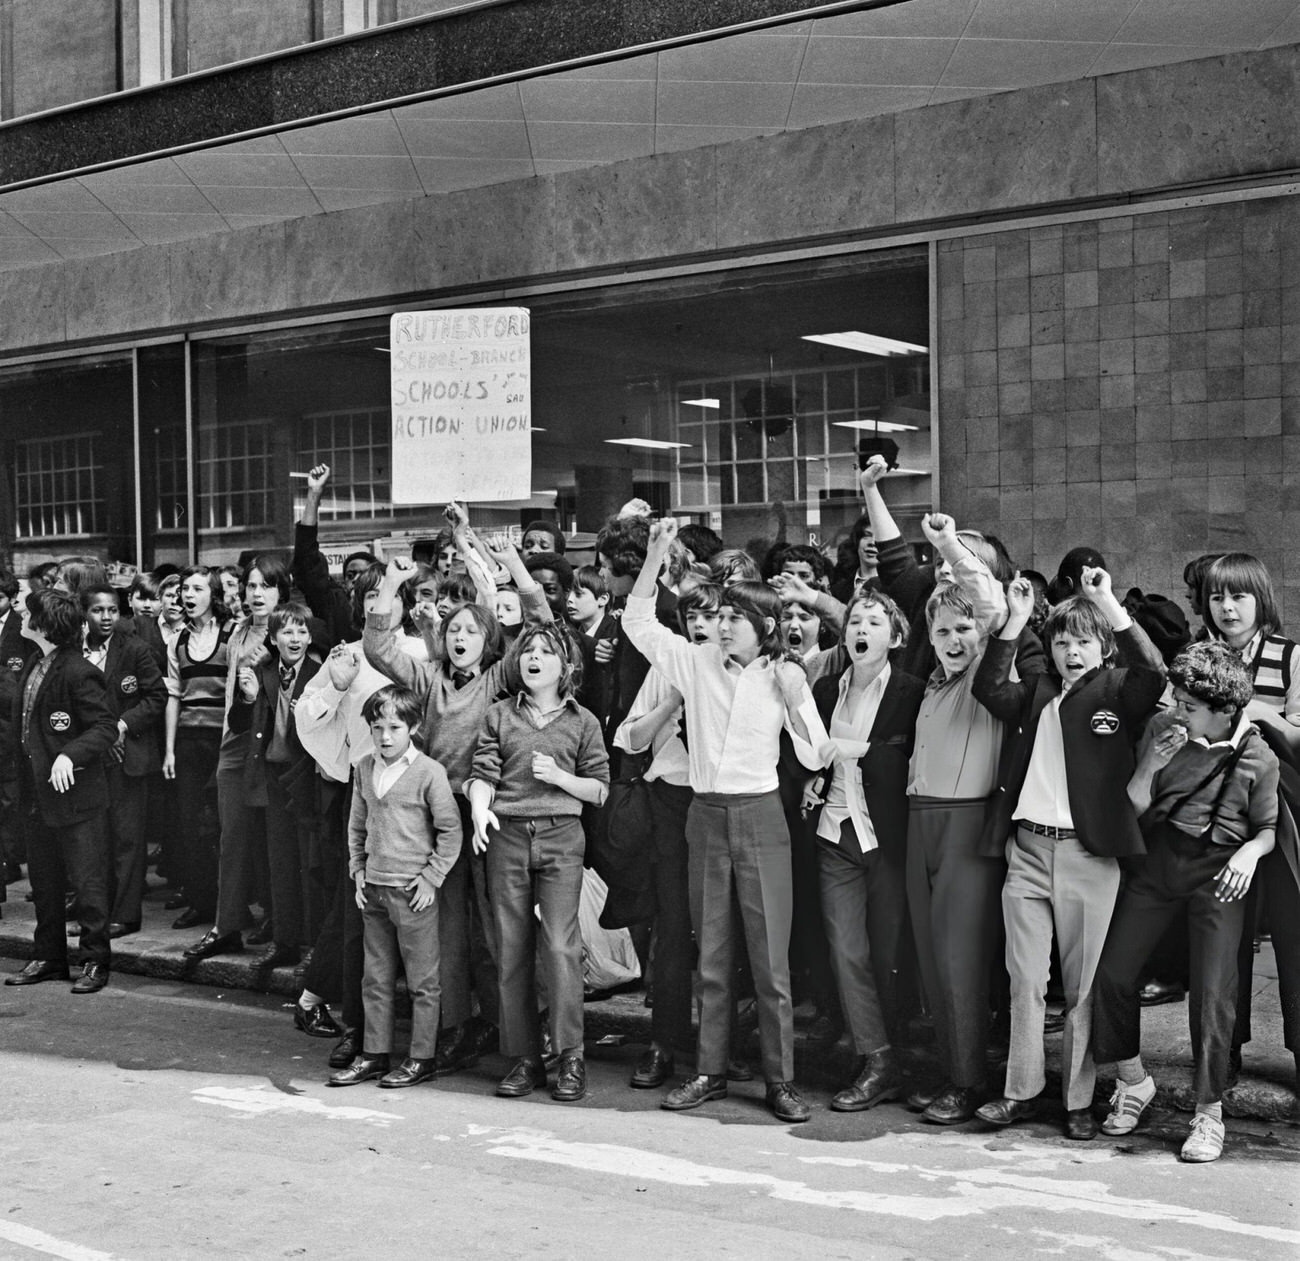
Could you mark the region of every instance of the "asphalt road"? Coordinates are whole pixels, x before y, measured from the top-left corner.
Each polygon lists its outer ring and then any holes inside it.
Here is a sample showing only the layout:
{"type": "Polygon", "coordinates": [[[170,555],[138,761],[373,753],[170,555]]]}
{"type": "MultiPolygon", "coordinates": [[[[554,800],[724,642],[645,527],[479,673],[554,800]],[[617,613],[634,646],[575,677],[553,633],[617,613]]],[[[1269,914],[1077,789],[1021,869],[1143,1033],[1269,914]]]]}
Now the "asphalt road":
{"type": "Polygon", "coordinates": [[[1003,1132],[931,1129],[896,1104],[848,1117],[831,1114],[825,1091],[808,1092],[818,1109],[809,1125],[783,1128],[763,1110],[761,1083],[733,1087],[731,1098],[683,1116],[660,1112],[657,1092],[632,1092],[624,1084],[638,1047],[590,1048],[591,1092],[579,1105],[556,1105],[546,1094],[511,1102],[492,1095],[505,1063],[494,1056],[467,1073],[405,1091],[325,1088],[327,1042],[297,1034],[278,998],[117,976],[101,995],[73,998],[62,983],[0,990],[0,1258],[427,1258],[780,1258],[866,1258],[1061,1257],[1083,1261],[1193,1261],[1197,1258],[1293,1258],[1300,1254],[1300,1129],[1230,1121],[1228,1151],[1214,1166],[1184,1167],[1175,1159],[1187,1117],[1162,1113],[1130,1139],[1069,1144],[1050,1118],[1003,1132]]]}

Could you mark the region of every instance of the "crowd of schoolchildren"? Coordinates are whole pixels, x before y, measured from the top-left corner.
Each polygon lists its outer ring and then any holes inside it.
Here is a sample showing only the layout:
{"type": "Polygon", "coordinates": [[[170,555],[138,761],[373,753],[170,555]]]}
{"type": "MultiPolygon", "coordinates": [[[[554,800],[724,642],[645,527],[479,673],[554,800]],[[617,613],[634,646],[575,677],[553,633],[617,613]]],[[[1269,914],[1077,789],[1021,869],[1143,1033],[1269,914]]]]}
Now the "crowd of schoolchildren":
{"type": "Polygon", "coordinates": [[[922,522],[932,564],[905,542],[878,489],[886,464],[875,456],[859,478],[866,506],[835,562],[803,544],[730,549],[708,528],[658,519],[635,500],[597,535],[598,566],[571,566],[557,525],[533,522],[518,549],[502,536],[481,540],[458,504],[424,561],[354,554],[332,580],[316,534],[329,468],[313,468],[291,560],[266,552],[245,566],[138,575],[123,604],[93,558],[33,570],[24,600],[12,575],[0,575],[0,826],[9,882],[27,862],[37,920],[33,960],[6,985],[70,978],[68,935],[80,936],[79,994],[107,983],[113,939],[139,930],[147,862],[170,880],[176,930],[207,928],[183,952],[190,961],[263,947],[260,964],[297,968],[296,1027],[334,1043],[329,1085],[413,1086],[499,1051],[510,1065],[496,1093],[584,1097],[583,862],[608,877],[607,918],[634,926],[652,978],[651,1043],[630,1078],[672,1110],[695,1109],[751,1077],[744,1031],[755,1021],[768,1108],[786,1123],[811,1115],[795,1084],[794,1005],[812,1002],[824,1042],[847,1034],[857,1060],[830,1109],[859,1112],[905,1094],[899,1049],[919,1023],[933,1025],[939,1075],[905,1099],[928,1123],[1008,1125],[1034,1115],[1044,1089],[1049,990],[1059,994],[1065,1134],[1092,1139],[1096,1062],[1116,1064],[1117,1082],[1101,1132],[1130,1133],[1156,1093],[1141,1060],[1140,1001],[1155,966],[1187,987],[1197,1106],[1181,1158],[1213,1161],[1223,1149],[1222,1103],[1250,1034],[1250,972],[1257,933],[1274,936],[1288,1049],[1300,1053],[1300,890],[1292,809],[1300,798],[1300,648],[1283,636],[1268,571],[1249,554],[1202,556],[1186,567],[1195,633],[1173,602],[1133,590],[1121,601],[1098,553],[1075,548],[1052,580],[1015,570],[1001,543],[934,512],[922,522]],[[395,1055],[396,984],[403,974],[412,1009],[409,1045],[395,1055]],[[990,1042],[1005,1046],[1005,1085],[990,1092],[990,1042]]]}

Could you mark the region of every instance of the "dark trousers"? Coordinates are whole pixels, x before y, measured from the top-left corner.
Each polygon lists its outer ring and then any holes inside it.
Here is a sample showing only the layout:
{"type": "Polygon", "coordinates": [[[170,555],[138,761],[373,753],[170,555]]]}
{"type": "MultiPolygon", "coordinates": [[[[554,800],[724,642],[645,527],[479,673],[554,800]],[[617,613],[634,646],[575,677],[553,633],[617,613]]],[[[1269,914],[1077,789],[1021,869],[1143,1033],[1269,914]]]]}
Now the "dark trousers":
{"type": "Polygon", "coordinates": [[[760,794],[695,794],[686,819],[693,917],[699,926],[700,1020],[697,1059],[698,1073],[716,1076],[725,1075],[730,1049],[735,921],[733,913],[733,895],[749,953],[759,1017],[759,1033],[764,1075],[768,1082],[792,1081],[794,1071],[793,1018],[788,959],[793,904],[789,837],[778,792],[760,794]]]}
{"type": "Polygon", "coordinates": [[[798,808],[786,810],[786,822],[791,841],[793,906],[790,954],[790,969],[796,1002],[801,998],[811,999],[823,1014],[834,1015],[833,995],[838,983],[833,967],[827,930],[822,910],[820,847],[816,839],[813,819],[804,818],[798,808]]]}
{"type": "Polygon", "coordinates": [[[692,1010],[692,947],[686,827],[693,791],[688,787],[653,781],[650,785],[650,800],[654,832],[654,859],[652,868],[656,905],[653,933],[654,1002],[651,1014],[651,1042],[670,1053],[689,1049],[691,1042],[692,1010]]]}
{"type": "Polygon", "coordinates": [[[1121,893],[1102,952],[1095,981],[1092,1029],[1095,1059],[1104,1062],[1135,1058],[1140,1052],[1140,985],[1146,963],[1170,923],[1187,908],[1190,952],[1189,1020],[1195,1068],[1194,1084],[1199,1104],[1220,1101],[1227,1087],[1237,999],[1237,949],[1245,919],[1245,900],[1223,902],[1215,896],[1216,878],[1233,851],[1184,834],[1166,823],[1149,844],[1146,859],[1136,865],[1121,893]]]}
{"type": "Polygon", "coordinates": [[[274,923],[274,940],[279,945],[310,946],[322,919],[323,894],[319,887],[320,871],[311,867],[309,856],[314,847],[312,834],[315,824],[314,814],[305,812],[289,796],[281,782],[279,764],[267,763],[266,849],[269,869],[271,912],[274,923]]]}
{"type": "MultiPolygon", "coordinates": [[[[442,977],[442,1021],[448,1029],[462,1025],[472,1014],[472,994],[477,994],[480,1017],[493,1024],[499,1024],[500,1016],[495,925],[489,901],[486,856],[473,853],[471,842],[466,842],[440,890],[439,922],[442,977]]],[[[460,811],[463,836],[472,838],[473,833],[468,800],[458,793],[456,800],[460,811]]]]}
{"type": "Polygon", "coordinates": [[[177,732],[175,744],[175,777],[179,818],[176,822],[177,846],[184,886],[191,907],[206,919],[215,917],[218,880],[220,832],[214,778],[219,756],[220,730],[182,728],[177,732]]]}
{"type": "MultiPolygon", "coordinates": [[[[0,861],[19,864],[26,861],[26,827],[24,813],[20,802],[19,779],[15,769],[11,766],[6,768],[0,768],[0,861]]],[[[5,894],[0,887],[0,902],[5,901],[5,894]]]]}
{"type": "Polygon", "coordinates": [[[215,923],[222,934],[237,932],[247,926],[250,920],[249,904],[253,899],[253,884],[258,863],[257,854],[266,848],[266,811],[264,805],[250,803],[243,766],[219,770],[216,777],[221,828],[218,897],[215,923]]]}
{"type": "Polygon", "coordinates": [[[405,973],[407,989],[413,1006],[409,1055],[413,1058],[432,1059],[436,1051],[440,1002],[440,979],[437,899],[422,911],[411,910],[411,894],[403,888],[365,884],[366,906],[361,910],[365,947],[365,966],[362,991],[365,1014],[364,1050],[368,1054],[385,1054],[392,1051],[395,1020],[395,990],[399,962],[405,973]]]}
{"type": "Polygon", "coordinates": [[[913,799],[910,806],[906,873],[907,895],[921,976],[933,1021],[941,1065],[950,1082],[959,1087],[978,1087],[984,1085],[990,1006],[990,976],[1002,925],[1001,892],[1007,868],[1003,859],[983,857],[977,852],[987,804],[982,800],[957,802],[913,799]]]}
{"type": "Polygon", "coordinates": [[[1296,1056],[1300,1058],[1300,889],[1280,847],[1260,859],[1247,901],[1246,924],[1243,930],[1238,957],[1239,982],[1234,1045],[1238,1048],[1251,1040],[1251,1005],[1254,961],[1253,936],[1259,911],[1266,912],[1275,957],[1283,1022],[1283,1045],[1296,1056]]]}
{"type": "Polygon", "coordinates": [[[110,965],[110,940],[108,934],[110,859],[109,843],[104,814],[97,814],[75,823],[52,828],[33,816],[28,843],[28,864],[35,911],[34,958],[55,962],[66,961],[68,952],[65,919],[65,889],[73,890],[81,924],[80,943],[82,961],[110,965]]]}
{"type": "Polygon", "coordinates": [[[119,763],[105,766],[109,798],[108,825],[112,863],[110,918],[113,923],[139,924],[141,920],[146,866],[145,824],[147,804],[147,783],[144,777],[126,775],[119,763]]]}
{"type": "Polygon", "coordinates": [[[891,1044],[897,1013],[897,977],[906,924],[905,873],[903,854],[889,854],[878,848],[862,854],[850,819],[842,825],[839,847],[819,839],[816,850],[822,917],[829,946],[830,962],[837,982],[842,1012],[858,1055],[869,1055],[891,1044]]]}
{"type": "Polygon", "coordinates": [[[547,816],[533,819],[500,818],[500,829],[490,834],[486,857],[488,881],[498,941],[501,1050],[506,1056],[540,1058],[535,969],[540,959],[548,997],[552,1042],[559,1054],[583,1054],[583,994],[582,949],[579,919],[585,837],[578,816],[547,816]],[[540,911],[540,939],[535,907],[540,911]]]}
{"type": "Polygon", "coordinates": [[[342,806],[345,795],[345,785],[319,778],[317,785],[321,872],[325,887],[326,911],[313,945],[311,959],[303,978],[304,988],[333,1004],[340,1000],[344,989],[344,897],[339,896],[341,891],[355,905],[355,885],[348,873],[348,852],[342,806]]]}
{"type": "MultiPolygon", "coordinates": [[[[332,1003],[338,997],[342,1023],[349,1029],[364,1030],[364,1010],[362,998],[362,981],[364,966],[364,947],[362,914],[356,903],[354,882],[347,872],[346,820],[350,817],[352,786],[340,786],[337,806],[331,803],[329,791],[323,795],[322,818],[326,820],[326,843],[330,842],[329,821],[337,815],[336,843],[341,847],[341,874],[331,898],[331,909],[313,952],[312,961],[304,977],[304,986],[332,1003]],[[339,992],[332,992],[330,977],[337,973],[339,992]],[[338,944],[335,948],[327,939],[337,935],[338,944]],[[339,961],[337,967],[330,961],[335,955],[339,961]]],[[[326,784],[325,789],[334,789],[336,785],[326,784]]]]}

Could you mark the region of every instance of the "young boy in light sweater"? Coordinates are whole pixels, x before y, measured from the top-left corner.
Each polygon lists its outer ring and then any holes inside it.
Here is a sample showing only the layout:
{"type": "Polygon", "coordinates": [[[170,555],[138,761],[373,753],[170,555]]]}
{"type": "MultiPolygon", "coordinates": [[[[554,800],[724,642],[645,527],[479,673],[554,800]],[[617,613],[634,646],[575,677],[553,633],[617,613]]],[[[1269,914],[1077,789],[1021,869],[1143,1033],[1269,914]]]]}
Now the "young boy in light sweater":
{"type": "Polygon", "coordinates": [[[434,1076],[440,1009],[440,963],[437,892],[460,854],[462,839],[460,814],[442,767],[412,744],[412,733],[424,714],[420,698],[407,688],[395,685],[379,689],[365,701],[362,713],[370,728],[376,751],[357,763],[349,830],[349,867],[363,919],[365,960],[363,981],[364,1049],[349,1066],[329,1077],[330,1086],[347,1086],[379,1076],[381,1088],[410,1087],[434,1076]],[[408,1056],[390,1072],[396,976],[399,953],[412,1001],[412,1031],[408,1056]]]}

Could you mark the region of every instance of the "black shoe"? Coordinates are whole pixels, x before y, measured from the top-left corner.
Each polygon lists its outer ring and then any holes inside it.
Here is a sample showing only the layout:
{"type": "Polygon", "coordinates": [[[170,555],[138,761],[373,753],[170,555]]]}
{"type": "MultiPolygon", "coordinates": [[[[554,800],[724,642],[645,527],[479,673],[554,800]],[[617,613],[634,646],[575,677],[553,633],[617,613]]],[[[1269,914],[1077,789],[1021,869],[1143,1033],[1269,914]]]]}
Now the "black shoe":
{"type": "Polygon", "coordinates": [[[336,1023],[326,1003],[322,1003],[304,1010],[300,1003],[295,1003],[293,1014],[294,1027],[312,1037],[325,1038],[338,1038],[344,1030],[336,1023]]]}
{"type": "Polygon", "coordinates": [[[420,1059],[407,1056],[399,1066],[381,1077],[378,1085],[382,1088],[402,1088],[416,1085],[422,1082],[431,1080],[435,1075],[433,1058],[420,1059]]]}
{"type": "Polygon", "coordinates": [[[808,1121],[811,1116],[811,1110],[790,1082],[769,1082],[766,1088],[765,1099],[768,1107],[777,1119],[785,1123],[795,1124],[808,1121]]]}
{"type": "Polygon", "coordinates": [[[348,1067],[362,1051],[362,1040],[360,1031],[353,1028],[344,1029],[342,1037],[332,1049],[327,1061],[330,1068],[339,1069],[348,1067]]]}
{"type": "Polygon", "coordinates": [[[1031,1118],[1037,1113],[1037,1101],[1033,1099],[1025,1100],[1016,1100],[1003,1097],[988,1102],[976,1110],[975,1116],[986,1123],[1001,1127],[1031,1118]]]}
{"type": "Polygon", "coordinates": [[[261,921],[258,925],[247,934],[246,941],[248,945],[253,946],[265,945],[271,943],[274,938],[274,927],[272,919],[268,916],[261,921]]]}
{"type": "Polygon", "coordinates": [[[163,851],[161,846],[156,846],[149,849],[146,856],[146,866],[150,866],[157,867],[159,863],[163,862],[163,851]]]}
{"type": "Polygon", "coordinates": [[[175,930],[185,930],[212,923],[214,919],[214,915],[193,907],[188,907],[170,926],[175,930]]]}
{"type": "Polygon", "coordinates": [[[467,1041],[476,1056],[494,1053],[499,1049],[499,1029],[496,1024],[479,1016],[473,1016],[467,1023],[467,1041]]]}
{"type": "Polygon", "coordinates": [[[140,922],[131,923],[113,922],[108,925],[108,934],[111,939],[115,939],[140,932],[140,922]]]}
{"type": "Polygon", "coordinates": [[[81,976],[72,984],[71,993],[76,994],[85,994],[97,992],[105,987],[109,978],[109,967],[106,963],[86,962],[83,966],[81,976]]]}
{"type": "Polygon", "coordinates": [[[982,1092],[972,1087],[959,1087],[951,1084],[921,1112],[921,1119],[931,1124],[946,1125],[955,1125],[967,1122],[975,1116],[982,1092]]]}
{"type": "Polygon", "coordinates": [[[728,1061],[725,1077],[728,1082],[737,1083],[744,1083],[754,1080],[754,1074],[752,1070],[744,1060],[738,1058],[734,1058],[728,1061]]]}
{"type": "Polygon", "coordinates": [[[950,1082],[924,1087],[910,1094],[906,1100],[906,1106],[910,1109],[916,1111],[922,1111],[930,1106],[944,1093],[953,1088],[950,1082]]]}
{"type": "Polygon", "coordinates": [[[852,1082],[835,1094],[830,1103],[832,1111],[851,1112],[866,1110],[882,1102],[898,1098],[902,1091],[901,1075],[891,1050],[886,1049],[865,1058],[858,1073],[852,1082]]]}
{"type": "Polygon", "coordinates": [[[70,973],[66,961],[47,961],[34,959],[27,964],[17,973],[5,978],[5,984],[11,986],[30,985],[49,980],[68,980],[70,973]]]}
{"type": "Polygon", "coordinates": [[[844,1030],[843,1023],[835,1016],[819,1011],[807,1029],[806,1040],[809,1045],[815,1047],[830,1047],[839,1042],[844,1030]]]}
{"type": "Polygon", "coordinates": [[[644,1089],[660,1088],[674,1070],[674,1056],[652,1044],[638,1063],[630,1079],[630,1084],[633,1088],[644,1089]]]}
{"type": "Polygon", "coordinates": [[[445,1030],[441,1033],[434,1057],[435,1071],[436,1076],[444,1076],[472,1067],[478,1063],[479,1055],[475,1045],[471,1021],[467,1021],[453,1030],[445,1030]]]}
{"type": "Polygon", "coordinates": [[[546,1067],[540,1062],[530,1057],[521,1057],[516,1061],[507,1074],[499,1083],[495,1091],[498,1096],[515,1098],[528,1095],[535,1089],[545,1087],[547,1079],[546,1067]]]}
{"type": "Polygon", "coordinates": [[[1065,1119],[1064,1131],[1067,1138],[1074,1141],[1088,1141],[1096,1137],[1098,1133],[1098,1125],[1089,1108],[1073,1110],[1068,1110],[1065,1119]]]}
{"type": "Polygon", "coordinates": [[[1180,983],[1151,980],[1139,990],[1139,1001],[1142,1008],[1182,1002],[1186,996],[1185,988],[1180,983]]]}
{"type": "Polygon", "coordinates": [[[23,879],[23,871],[20,863],[14,862],[6,862],[4,866],[4,881],[6,885],[18,882],[23,879]]]}
{"type": "Polygon", "coordinates": [[[587,1085],[584,1058],[578,1055],[566,1054],[560,1058],[556,1082],[552,1090],[552,1098],[561,1102],[574,1102],[582,1099],[586,1093],[587,1085]]]}
{"type": "Polygon", "coordinates": [[[271,969],[292,963],[296,964],[300,956],[299,947],[292,945],[286,945],[277,943],[257,957],[253,962],[255,967],[261,969],[271,969]]]}
{"type": "Polygon", "coordinates": [[[708,1101],[727,1098],[727,1077],[707,1075],[698,1075],[684,1081],[661,1100],[660,1107],[665,1110],[680,1111],[696,1108],[708,1101]]]}
{"type": "Polygon", "coordinates": [[[189,947],[183,953],[183,958],[195,960],[206,958],[219,954],[243,952],[243,940],[238,932],[222,934],[215,925],[200,940],[189,947]]]}
{"type": "Polygon", "coordinates": [[[391,1067],[388,1054],[369,1055],[363,1052],[357,1055],[347,1067],[331,1075],[327,1081],[328,1086],[348,1086],[385,1075],[391,1067]]]}
{"type": "Polygon", "coordinates": [[[163,906],[165,910],[177,910],[189,906],[189,898],[182,890],[170,896],[164,901],[163,906]]]}

